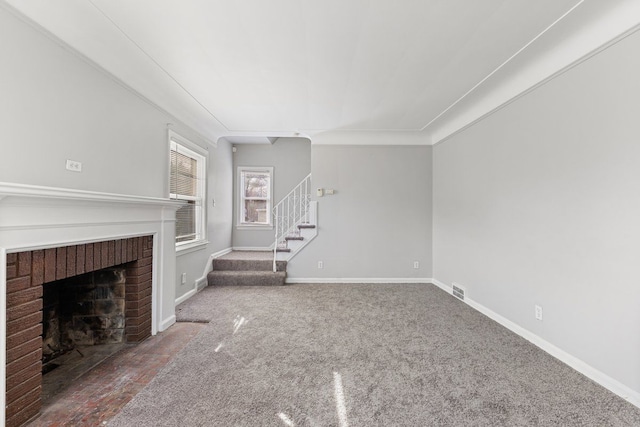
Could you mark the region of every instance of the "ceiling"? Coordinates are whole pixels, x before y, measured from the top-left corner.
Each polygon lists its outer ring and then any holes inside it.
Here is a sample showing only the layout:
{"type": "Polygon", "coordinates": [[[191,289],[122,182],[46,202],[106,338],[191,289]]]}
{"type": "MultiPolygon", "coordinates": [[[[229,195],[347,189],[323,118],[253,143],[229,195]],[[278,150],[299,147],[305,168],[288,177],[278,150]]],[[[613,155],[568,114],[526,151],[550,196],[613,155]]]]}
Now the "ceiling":
{"type": "Polygon", "coordinates": [[[486,79],[584,0],[406,0],[399,2],[380,0],[235,0],[65,0],[6,0],[13,7],[187,125],[209,138],[227,136],[238,142],[270,137],[319,134],[326,131],[426,132],[456,104],[473,96],[486,79]]]}

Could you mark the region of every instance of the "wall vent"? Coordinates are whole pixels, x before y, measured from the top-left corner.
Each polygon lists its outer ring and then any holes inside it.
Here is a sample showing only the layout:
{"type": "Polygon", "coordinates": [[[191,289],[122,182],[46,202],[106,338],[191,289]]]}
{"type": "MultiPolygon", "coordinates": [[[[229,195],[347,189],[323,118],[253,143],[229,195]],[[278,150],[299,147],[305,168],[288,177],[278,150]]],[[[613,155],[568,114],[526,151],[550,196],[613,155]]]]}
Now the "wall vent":
{"type": "Polygon", "coordinates": [[[465,300],[465,289],[461,286],[459,284],[453,283],[452,286],[452,291],[453,295],[461,300],[465,300]]]}

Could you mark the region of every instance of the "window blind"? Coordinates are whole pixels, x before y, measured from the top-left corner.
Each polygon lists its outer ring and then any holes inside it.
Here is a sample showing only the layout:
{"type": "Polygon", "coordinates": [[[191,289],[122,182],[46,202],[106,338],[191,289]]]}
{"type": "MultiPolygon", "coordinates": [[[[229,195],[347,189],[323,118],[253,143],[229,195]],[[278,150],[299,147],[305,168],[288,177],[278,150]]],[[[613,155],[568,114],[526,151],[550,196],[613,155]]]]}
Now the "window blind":
{"type": "Polygon", "coordinates": [[[171,172],[170,193],[177,195],[179,199],[181,196],[186,196],[193,197],[197,196],[198,179],[197,160],[172,149],[171,152],[171,172]]]}
{"type": "Polygon", "coordinates": [[[200,160],[199,162],[196,154],[190,155],[190,150],[187,150],[172,141],[170,152],[170,191],[171,197],[180,200],[186,201],[187,204],[179,208],[176,213],[176,243],[187,242],[200,239],[201,233],[200,216],[202,212],[202,185],[199,181],[202,177],[202,172],[198,169],[205,166],[200,160]]]}

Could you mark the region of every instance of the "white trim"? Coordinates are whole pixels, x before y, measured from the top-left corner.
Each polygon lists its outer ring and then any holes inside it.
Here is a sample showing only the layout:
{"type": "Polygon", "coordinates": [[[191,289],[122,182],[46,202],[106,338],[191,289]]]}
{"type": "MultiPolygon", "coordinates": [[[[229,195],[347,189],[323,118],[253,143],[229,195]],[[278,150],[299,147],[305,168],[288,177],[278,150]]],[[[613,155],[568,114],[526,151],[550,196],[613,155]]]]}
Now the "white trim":
{"type": "Polygon", "coordinates": [[[452,286],[448,286],[441,282],[436,279],[431,279],[431,283],[438,287],[444,291],[452,295],[453,290],[452,286]]]}
{"type": "Polygon", "coordinates": [[[382,283],[405,284],[431,284],[433,279],[427,278],[303,278],[287,277],[284,283],[317,284],[342,283],[349,284],[365,284],[370,283],[375,284],[382,283]]]}
{"type": "MultiPolygon", "coordinates": [[[[187,124],[186,122],[164,108],[126,83],[120,78],[59,37],[13,6],[4,1],[0,1],[0,8],[7,10],[10,14],[53,42],[60,47],[108,78],[110,80],[161,113],[165,115],[173,121],[185,128],[189,129],[197,136],[209,145],[217,147],[218,136],[212,140],[204,135],[213,133],[210,128],[203,132],[201,131],[205,129],[198,130],[197,123],[187,124]]],[[[213,115],[205,109],[224,130],[228,131],[227,127],[213,115]]],[[[174,126],[171,122],[167,126],[174,126]]]]}
{"type": "Polygon", "coordinates": [[[158,198],[142,196],[136,196],[120,194],[62,188],[13,183],[4,182],[0,182],[0,194],[1,198],[15,196],[33,198],[42,198],[64,200],[77,200],[99,202],[134,204],[138,205],[143,204],[162,206],[176,206],[176,210],[182,202],[177,201],[166,198],[158,198]]]}
{"type": "Polygon", "coordinates": [[[195,281],[195,287],[197,292],[201,291],[203,289],[208,285],[208,281],[207,277],[201,277],[195,281]]]}
{"type": "Polygon", "coordinates": [[[169,141],[181,145],[185,148],[201,156],[206,157],[208,156],[208,148],[203,147],[193,142],[172,129],[170,128],[167,129],[169,141]]]}
{"type": "Polygon", "coordinates": [[[432,144],[431,135],[418,129],[358,129],[347,129],[343,130],[308,130],[309,136],[312,145],[368,146],[423,146],[432,144]]]}
{"type": "MultiPolygon", "coordinates": [[[[9,230],[31,230],[40,229],[42,230],[59,228],[61,224],[43,224],[39,225],[16,225],[0,226],[0,231],[9,230]]],[[[91,227],[101,227],[110,225],[114,222],[85,222],[87,223],[68,224],[64,224],[64,227],[68,228],[91,227]]],[[[119,221],[118,225],[146,225],[153,224],[157,221],[145,220],[140,220],[138,221],[119,221]]],[[[174,219],[166,219],[164,222],[168,223],[172,222],[176,223],[174,219]]],[[[85,243],[93,243],[89,241],[85,243]]]]}
{"type": "Polygon", "coordinates": [[[208,281],[207,277],[209,272],[213,269],[212,265],[213,259],[220,257],[228,253],[232,252],[232,248],[227,248],[217,252],[210,255],[205,266],[202,276],[194,281],[194,288],[186,293],[180,297],[176,298],[175,303],[176,306],[190,298],[195,295],[207,286],[208,281]]]}
{"type": "MultiPolygon", "coordinates": [[[[632,389],[584,362],[578,358],[566,352],[528,330],[471,299],[472,298],[465,297],[464,303],[530,342],[547,353],[594,381],[615,394],[626,400],[635,406],[640,408],[640,393],[632,389]]],[[[431,279],[433,284],[451,294],[453,288],[435,279],[431,279]]]]}
{"type": "Polygon", "coordinates": [[[236,229],[240,230],[244,230],[265,231],[270,231],[274,229],[274,226],[272,225],[258,224],[254,225],[248,224],[242,224],[240,225],[236,225],[236,229]]]}
{"type": "Polygon", "coordinates": [[[273,227],[273,219],[272,210],[274,206],[274,167],[270,166],[237,166],[236,175],[237,214],[235,220],[235,225],[237,229],[246,230],[271,230],[273,227]],[[245,197],[242,190],[242,176],[245,171],[254,172],[265,172],[269,174],[269,197],[266,199],[267,203],[267,208],[266,210],[268,221],[267,223],[247,223],[243,222],[244,203],[245,197]]]}
{"type": "Polygon", "coordinates": [[[196,248],[200,246],[205,246],[209,243],[206,238],[208,225],[207,216],[208,195],[207,186],[208,154],[207,150],[174,131],[168,128],[167,133],[169,149],[168,156],[169,168],[168,187],[170,192],[171,186],[172,174],[171,153],[172,151],[186,156],[196,161],[197,167],[197,183],[196,196],[188,196],[170,193],[169,198],[173,200],[182,200],[195,202],[196,210],[195,238],[182,242],[176,242],[176,252],[186,251],[191,252],[190,248],[196,248]]]}
{"type": "Polygon", "coordinates": [[[210,259],[211,260],[218,258],[227,254],[233,251],[233,248],[230,247],[211,254],[210,259]]]}
{"type": "MultiPolygon", "coordinates": [[[[568,38],[544,50],[544,56],[535,60],[534,66],[523,67],[517,74],[498,80],[498,86],[492,88],[488,95],[480,99],[472,100],[469,105],[461,104],[460,112],[452,108],[484,82],[486,78],[479,83],[434,119],[421,129],[431,133],[433,146],[441,143],[470,127],[523,96],[588,60],[639,30],[638,16],[640,5],[636,2],[627,2],[622,5],[617,5],[616,9],[602,16],[597,24],[588,26],[580,31],[575,32],[568,38]]],[[[523,48],[507,61],[512,61],[517,54],[526,55],[527,51],[523,48]]],[[[532,59],[525,56],[524,62],[532,59]]],[[[570,10],[574,10],[583,0],[570,10]]],[[[590,2],[596,6],[599,2],[590,2]]],[[[539,35],[527,45],[535,41],[539,35]]]]}
{"type": "Polygon", "coordinates": [[[175,304],[176,306],[187,300],[193,296],[198,292],[197,288],[194,288],[183,295],[177,298],[176,297],[175,304]]]}
{"type": "MultiPolygon", "coordinates": [[[[30,246],[14,246],[10,248],[6,248],[7,253],[16,253],[30,251],[42,250],[67,246],[82,245],[114,240],[119,240],[154,235],[152,232],[139,232],[141,233],[115,235],[111,236],[79,240],[62,240],[58,242],[46,244],[40,243],[30,246]]],[[[30,230],[35,230],[40,229],[40,227],[31,227],[30,230]]],[[[64,228],[67,228],[66,224],[64,228]]]]}
{"type": "Polygon", "coordinates": [[[171,326],[176,323],[176,318],[175,314],[165,320],[161,322],[158,332],[162,332],[166,330],[171,326]]]}

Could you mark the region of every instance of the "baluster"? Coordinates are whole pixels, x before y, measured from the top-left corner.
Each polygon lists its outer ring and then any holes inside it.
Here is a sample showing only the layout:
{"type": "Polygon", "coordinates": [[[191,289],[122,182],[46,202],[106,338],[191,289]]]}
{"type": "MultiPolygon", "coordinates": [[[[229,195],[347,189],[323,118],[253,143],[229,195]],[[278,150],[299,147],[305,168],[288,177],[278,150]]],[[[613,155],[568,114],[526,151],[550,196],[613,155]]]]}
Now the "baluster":
{"type": "Polygon", "coordinates": [[[275,214],[275,240],[274,244],[273,265],[273,271],[275,274],[276,270],[276,265],[278,242],[278,206],[280,205],[276,205],[275,214]]]}

